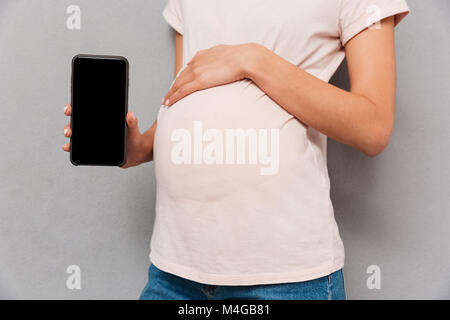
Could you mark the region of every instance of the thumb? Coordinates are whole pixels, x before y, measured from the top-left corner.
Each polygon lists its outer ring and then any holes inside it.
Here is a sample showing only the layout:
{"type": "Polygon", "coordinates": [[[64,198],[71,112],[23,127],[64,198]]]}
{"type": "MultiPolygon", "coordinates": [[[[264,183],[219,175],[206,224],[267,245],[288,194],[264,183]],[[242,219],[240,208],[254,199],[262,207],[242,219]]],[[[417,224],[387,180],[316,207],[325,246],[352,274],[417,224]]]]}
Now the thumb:
{"type": "Polygon", "coordinates": [[[138,120],[136,116],[135,116],[133,112],[128,112],[126,117],[126,121],[128,126],[128,133],[131,135],[140,135],[140,132],[138,126],[138,120]]]}

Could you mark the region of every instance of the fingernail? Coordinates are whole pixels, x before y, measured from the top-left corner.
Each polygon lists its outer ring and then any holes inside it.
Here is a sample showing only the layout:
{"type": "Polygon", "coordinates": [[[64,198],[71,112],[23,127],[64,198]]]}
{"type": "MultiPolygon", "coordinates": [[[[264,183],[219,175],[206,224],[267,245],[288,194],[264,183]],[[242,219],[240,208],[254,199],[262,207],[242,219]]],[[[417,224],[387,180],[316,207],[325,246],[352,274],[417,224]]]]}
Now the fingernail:
{"type": "Polygon", "coordinates": [[[168,100],[167,98],[164,104],[166,106],[168,106],[170,102],[169,98],[168,100]]]}
{"type": "Polygon", "coordinates": [[[67,135],[68,131],[68,128],[65,128],[64,131],[64,135],[67,135]]]}
{"type": "Polygon", "coordinates": [[[135,121],[136,119],[136,117],[134,113],[132,113],[132,120],[135,121]]]}
{"type": "Polygon", "coordinates": [[[66,113],[68,109],[68,105],[67,104],[64,108],[64,113],[66,113]]]}

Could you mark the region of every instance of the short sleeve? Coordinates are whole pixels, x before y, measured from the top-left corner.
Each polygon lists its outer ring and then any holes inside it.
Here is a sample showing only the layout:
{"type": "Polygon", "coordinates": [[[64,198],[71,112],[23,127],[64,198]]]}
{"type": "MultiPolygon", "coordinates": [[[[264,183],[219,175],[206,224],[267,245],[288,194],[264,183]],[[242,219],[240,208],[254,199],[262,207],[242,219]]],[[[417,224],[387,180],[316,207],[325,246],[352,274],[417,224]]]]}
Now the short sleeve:
{"type": "Polygon", "coordinates": [[[362,31],[376,23],[388,17],[395,16],[395,26],[409,13],[409,9],[405,0],[341,0],[340,19],[340,36],[342,45],[344,45],[355,36],[362,31]]]}
{"type": "Polygon", "coordinates": [[[183,24],[182,13],[181,9],[180,0],[168,0],[162,14],[164,18],[171,27],[175,29],[178,33],[183,34],[183,24]]]}

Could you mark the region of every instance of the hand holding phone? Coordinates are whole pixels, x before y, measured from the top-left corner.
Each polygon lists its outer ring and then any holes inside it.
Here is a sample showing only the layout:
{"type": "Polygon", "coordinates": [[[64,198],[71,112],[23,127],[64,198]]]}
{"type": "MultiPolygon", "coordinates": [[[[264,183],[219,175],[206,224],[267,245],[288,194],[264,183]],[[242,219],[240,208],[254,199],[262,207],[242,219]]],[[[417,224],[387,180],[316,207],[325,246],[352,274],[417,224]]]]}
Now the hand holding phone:
{"type": "Polygon", "coordinates": [[[99,165],[128,167],[135,166],[145,161],[148,155],[146,139],[139,131],[137,119],[133,113],[127,113],[128,64],[125,58],[108,56],[97,56],[77,55],[72,62],[72,102],[76,105],[66,104],[64,111],[65,115],[71,117],[71,122],[64,127],[64,136],[70,138],[72,143],[63,145],[62,150],[71,153],[71,162],[76,165],[99,165]]]}

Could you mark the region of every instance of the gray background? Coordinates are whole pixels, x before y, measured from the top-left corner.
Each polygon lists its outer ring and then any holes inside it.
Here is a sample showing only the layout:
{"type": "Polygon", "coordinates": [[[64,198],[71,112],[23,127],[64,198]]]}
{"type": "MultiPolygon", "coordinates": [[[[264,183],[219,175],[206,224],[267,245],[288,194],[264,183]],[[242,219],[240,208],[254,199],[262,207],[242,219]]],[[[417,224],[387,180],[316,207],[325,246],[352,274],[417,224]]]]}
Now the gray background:
{"type": "MultiPolygon", "coordinates": [[[[161,17],[164,0],[132,0],[126,1],[0,0],[0,298],[81,299],[136,299],[145,283],[148,264],[148,247],[154,216],[155,183],[152,163],[132,169],[73,167],[60,147],[65,141],[61,132],[67,120],[63,115],[64,104],[70,101],[70,63],[72,56],[78,53],[114,54],[127,56],[130,62],[130,109],[139,117],[141,129],[148,128],[154,120],[162,98],[171,82],[173,70],[173,32],[161,17]],[[79,4],[82,11],[81,31],[66,29],[66,7],[71,4],[79,4]],[[73,264],[80,265],[82,273],[82,290],[66,289],[66,267],[73,264]]],[[[347,252],[345,272],[347,291],[349,299],[450,298],[450,239],[448,232],[450,221],[448,197],[450,188],[449,141],[450,92],[449,69],[450,45],[448,39],[450,4],[448,0],[408,0],[413,13],[397,28],[398,94],[396,126],[392,141],[386,151],[376,158],[368,158],[345,146],[330,140],[328,157],[335,211],[347,252]],[[382,271],[381,290],[369,290],[366,285],[368,265],[378,265],[382,271]]],[[[341,87],[349,88],[344,65],[332,80],[341,87]]]]}

